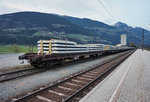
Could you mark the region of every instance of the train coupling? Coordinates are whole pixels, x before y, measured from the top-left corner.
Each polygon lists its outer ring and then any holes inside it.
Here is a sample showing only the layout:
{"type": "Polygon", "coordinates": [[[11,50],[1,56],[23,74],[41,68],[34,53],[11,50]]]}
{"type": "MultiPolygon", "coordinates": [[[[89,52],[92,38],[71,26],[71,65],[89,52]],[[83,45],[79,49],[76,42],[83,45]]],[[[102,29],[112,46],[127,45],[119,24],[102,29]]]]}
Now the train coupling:
{"type": "Polygon", "coordinates": [[[27,59],[27,56],[23,55],[22,55],[17,58],[20,60],[27,59]]]}
{"type": "Polygon", "coordinates": [[[24,59],[27,59],[27,56],[23,55],[22,55],[17,58],[22,61],[19,63],[23,64],[24,63],[24,59]]]}

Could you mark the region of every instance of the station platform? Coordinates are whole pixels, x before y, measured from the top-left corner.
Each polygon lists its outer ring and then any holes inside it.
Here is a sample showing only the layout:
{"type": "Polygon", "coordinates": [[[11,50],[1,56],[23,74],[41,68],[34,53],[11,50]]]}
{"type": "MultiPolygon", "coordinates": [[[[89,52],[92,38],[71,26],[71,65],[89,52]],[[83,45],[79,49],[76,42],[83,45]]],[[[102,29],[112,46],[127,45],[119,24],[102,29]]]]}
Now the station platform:
{"type": "Polygon", "coordinates": [[[94,88],[84,97],[79,101],[81,102],[150,102],[150,51],[145,50],[143,51],[140,49],[138,49],[119,66],[106,78],[94,88]]]}

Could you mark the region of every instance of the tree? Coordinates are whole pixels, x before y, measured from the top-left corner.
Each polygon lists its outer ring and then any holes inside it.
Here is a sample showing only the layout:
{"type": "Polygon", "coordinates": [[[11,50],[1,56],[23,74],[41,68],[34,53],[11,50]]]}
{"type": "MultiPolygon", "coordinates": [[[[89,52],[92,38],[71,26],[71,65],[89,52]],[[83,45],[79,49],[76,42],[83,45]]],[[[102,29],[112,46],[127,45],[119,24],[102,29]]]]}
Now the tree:
{"type": "Polygon", "coordinates": [[[132,47],[136,47],[136,45],[132,42],[131,41],[129,46],[132,47]]]}

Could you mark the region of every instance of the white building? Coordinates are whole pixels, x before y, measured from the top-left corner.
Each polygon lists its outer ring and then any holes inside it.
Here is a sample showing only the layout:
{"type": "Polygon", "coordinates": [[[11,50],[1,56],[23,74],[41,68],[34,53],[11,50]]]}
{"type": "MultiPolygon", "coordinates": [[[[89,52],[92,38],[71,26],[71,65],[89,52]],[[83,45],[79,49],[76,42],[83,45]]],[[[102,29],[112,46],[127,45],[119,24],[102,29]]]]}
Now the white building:
{"type": "Polygon", "coordinates": [[[121,45],[122,45],[126,46],[127,44],[127,39],[125,38],[127,38],[126,34],[122,34],[121,37],[121,45]]]}

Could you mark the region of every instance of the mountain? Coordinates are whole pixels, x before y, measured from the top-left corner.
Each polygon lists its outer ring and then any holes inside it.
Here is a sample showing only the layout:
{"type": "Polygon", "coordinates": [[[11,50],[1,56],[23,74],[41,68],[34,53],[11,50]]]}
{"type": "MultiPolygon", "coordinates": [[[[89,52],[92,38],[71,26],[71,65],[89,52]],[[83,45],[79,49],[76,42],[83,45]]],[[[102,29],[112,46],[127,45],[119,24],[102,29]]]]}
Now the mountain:
{"type": "MultiPolygon", "coordinates": [[[[19,12],[15,13],[0,15],[0,45],[13,44],[20,44],[24,45],[33,44],[35,45],[38,40],[41,39],[65,39],[75,41],[79,43],[97,43],[112,44],[114,45],[120,43],[120,35],[125,33],[126,34],[127,34],[128,39],[128,43],[133,42],[136,44],[139,44],[141,38],[142,28],[137,27],[135,28],[130,27],[126,24],[119,22],[114,25],[115,26],[108,25],[99,21],[93,20],[86,18],[82,18],[84,19],[74,17],[66,16],[62,16],[55,14],[51,14],[36,12],[19,12]]],[[[144,44],[150,44],[150,40],[146,40],[144,44]]],[[[145,32],[150,34],[150,32],[146,30],[145,31],[145,32]]]]}
{"type": "MultiPolygon", "coordinates": [[[[126,24],[121,22],[117,22],[114,26],[111,26],[101,22],[85,18],[82,19],[78,18],[71,17],[67,16],[64,16],[65,18],[74,24],[79,25],[83,27],[94,31],[97,36],[100,36],[101,39],[104,39],[108,41],[111,41],[111,44],[115,44],[120,43],[120,35],[122,34],[126,34],[127,36],[127,43],[129,44],[131,42],[136,43],[134,44],[139,45],[141,41],[142,33],[143,28],[139,27],[132,28],[134,27],[129,26],[126,24]]],[[[145,34],[147,34],[147,36],[145,38],[145,43],[143,44],[147,45],[150,45],[150,31],[149,31],[145,29],[144,30],[145,34]]]]}
{"type": "Polygon", "coordinates": [[[116,28],[125,29],[129,29],[133,27],[130,27],[126,24],[121,22],[117,22],[115,25],[116,28]]]}
{"type": "Polygon", "coordinates": [[[113,28],[113,27],[104,23],[94,20],[93,20],[86,18],[81,19],[79,18],[71,17],[67,16],[63,16],[63,17],[74,24],[85,27],[92,28],[96,27],[109,28],[113,28]]]}
{"type": "Polygon", "coordinates": [[[140,27],[136,27],[134,28],[130,26],[127,25],[127,24],[120,22],[116,23],[114,26],[119,30],[120,29],[125,30],[126,35],[127,33],[128,39],[131,43],[132,40],[132,42],[136,42],[136,44],[139,44],[141,41],[143,31],[144,29],[144,34],[145,36],[144,41],[144,45],[149,46],[150,46],[150,31],[149,31],[145,29],[140,27]]]}

